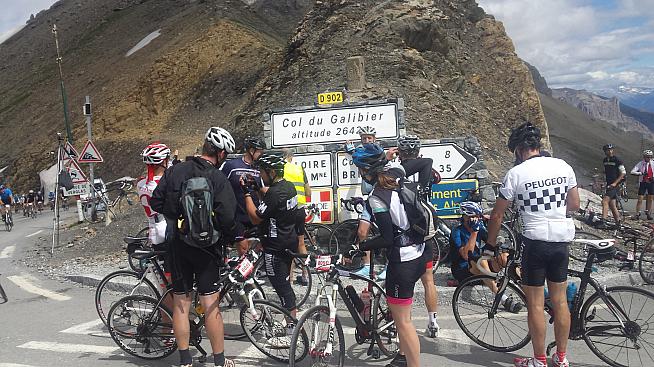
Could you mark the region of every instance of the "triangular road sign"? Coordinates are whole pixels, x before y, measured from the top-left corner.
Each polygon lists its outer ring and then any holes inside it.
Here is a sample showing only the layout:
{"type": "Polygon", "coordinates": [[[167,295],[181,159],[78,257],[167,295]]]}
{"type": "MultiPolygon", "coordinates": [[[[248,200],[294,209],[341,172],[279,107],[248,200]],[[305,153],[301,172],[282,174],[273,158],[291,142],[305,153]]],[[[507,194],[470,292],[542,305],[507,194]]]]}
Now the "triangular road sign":
{"type": "Polygon", "coordinates": [[[78,152],[76,150],[70,142],[66,142],[66,144],[64,147],[64,154],[65,154],[72,159],[77,159],[79,156],[78,152]]]}
{"type": "Polygon", "coordinates": [[[99,152],[93,143],[89,140],[85,145],[77,161],[80,163],[99,163],[103,162],[103,159],[99,152]]]}
{"type": "Polygon", "coordinates": [[[70,164],[66,167],[67,171],[71,177],[72,180],[74,184],[85,183],[89,181],[87,179],[77,162],[73,160],[70,160],[70,164]]]}

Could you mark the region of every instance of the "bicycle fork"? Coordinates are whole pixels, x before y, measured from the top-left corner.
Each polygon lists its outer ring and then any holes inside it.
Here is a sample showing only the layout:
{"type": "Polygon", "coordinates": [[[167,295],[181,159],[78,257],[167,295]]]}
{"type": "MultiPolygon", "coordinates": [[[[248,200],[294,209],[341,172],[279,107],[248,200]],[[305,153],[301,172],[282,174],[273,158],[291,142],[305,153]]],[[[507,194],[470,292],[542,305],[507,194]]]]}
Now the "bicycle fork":
{"type": "Polygon", "coordinates": [[[316,350],[319,337],[319,329],[317,323],[318,320],[314,323],[309,347],[309,352],[312,357],[330,357],[333,353],[333,346],[335,329],[336,329],[335,325],[337,314],[337,310],[335,302],[338,292],[338,284],[332,284],[332,297],[325,297],[328,303],[329,315],[328,333],[327,342],[323,351],[316,350]]]}

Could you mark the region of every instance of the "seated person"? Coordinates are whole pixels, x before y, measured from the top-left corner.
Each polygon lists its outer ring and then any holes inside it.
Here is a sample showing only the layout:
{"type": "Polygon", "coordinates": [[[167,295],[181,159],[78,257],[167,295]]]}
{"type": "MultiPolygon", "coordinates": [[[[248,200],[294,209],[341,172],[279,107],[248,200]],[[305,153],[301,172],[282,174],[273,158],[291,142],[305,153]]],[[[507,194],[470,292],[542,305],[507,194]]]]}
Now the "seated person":
{"type": "MultiPolygon", "coordinates": [[[[475,261],[469,260],[469,255],[474,255],[481,256],[488,233],[482,219],[483,212],[479,203],[467,201],[460,204],[460,208],[462,215],[461,223],[451,231],[451,240],[452,250],[457,249],[452,254],[451,272],[455,279],[460,283],[470,276],[482,274],[475,261]]],[[[510,312],[517,313],[522,309],[523,305],[504,294],[502,297],[502,303],[505,309],[510,312]]],[[[490,264],[487,260],[481,260],[479,266],[489,271],[496,272],[500,270],[500,266],[494,262],[490,264]]],[[[494,294],[498,291],[495,282],[485,282],[494,294]]]]}

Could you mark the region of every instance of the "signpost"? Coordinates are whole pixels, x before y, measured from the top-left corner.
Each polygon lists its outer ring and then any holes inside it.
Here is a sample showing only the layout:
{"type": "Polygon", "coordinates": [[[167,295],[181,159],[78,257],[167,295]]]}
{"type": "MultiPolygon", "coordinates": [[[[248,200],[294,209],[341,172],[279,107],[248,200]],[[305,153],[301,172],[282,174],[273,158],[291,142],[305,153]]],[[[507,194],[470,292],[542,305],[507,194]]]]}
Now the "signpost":
{"type": "Polygon", "coordinates": [[[333,187],[333,173],[331,153],[326,153],[295,154],[293,158],[293,162],[302,166],[305,171],[311,187],[333,187]]]}
{"type": "Polygon", "coordinates": [[[466,200],[470,194],[468,190],[478,190],[478,181],[475,179],[465,179],[467,180],[446,181],[432,186],[432,195],[431,202],[437,210],[437,214],[440,218],[447,219],[458,218],[460,217],[459,208],[460,203],[466,200]]]}
{"type": "Polygon", "coordinates": [[[433,159],[433,168],[440,173],[442,180],[453,180],[457,179],[473,165],[478,161],[476,157],[457,145],[452,143],[445,143],[447,144],[424,145],[420,148],[420,154],[424,157],[433,159]]]}

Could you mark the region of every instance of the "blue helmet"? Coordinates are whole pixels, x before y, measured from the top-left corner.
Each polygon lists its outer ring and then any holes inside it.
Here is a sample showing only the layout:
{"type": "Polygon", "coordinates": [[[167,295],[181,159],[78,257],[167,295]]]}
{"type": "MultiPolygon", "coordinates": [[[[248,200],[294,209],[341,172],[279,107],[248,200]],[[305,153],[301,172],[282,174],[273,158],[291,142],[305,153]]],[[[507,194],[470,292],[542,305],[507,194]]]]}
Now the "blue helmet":
{"type": "Polygon", "coordinates": [[[460,203],[460,210],[463,215],[472,217],[476,216],[480,216],[483,214],[483,210],[480,204],[476,202],[468,201],[460,203]]]}
{"type": "Polygon", "coordinates": [[[385,153],[382,147],[376,144],[365,144],[356,148],[353,154],[352,153],[353,163],[359,168],[374,171],[381,170],[387,162],[385,153]]]}

